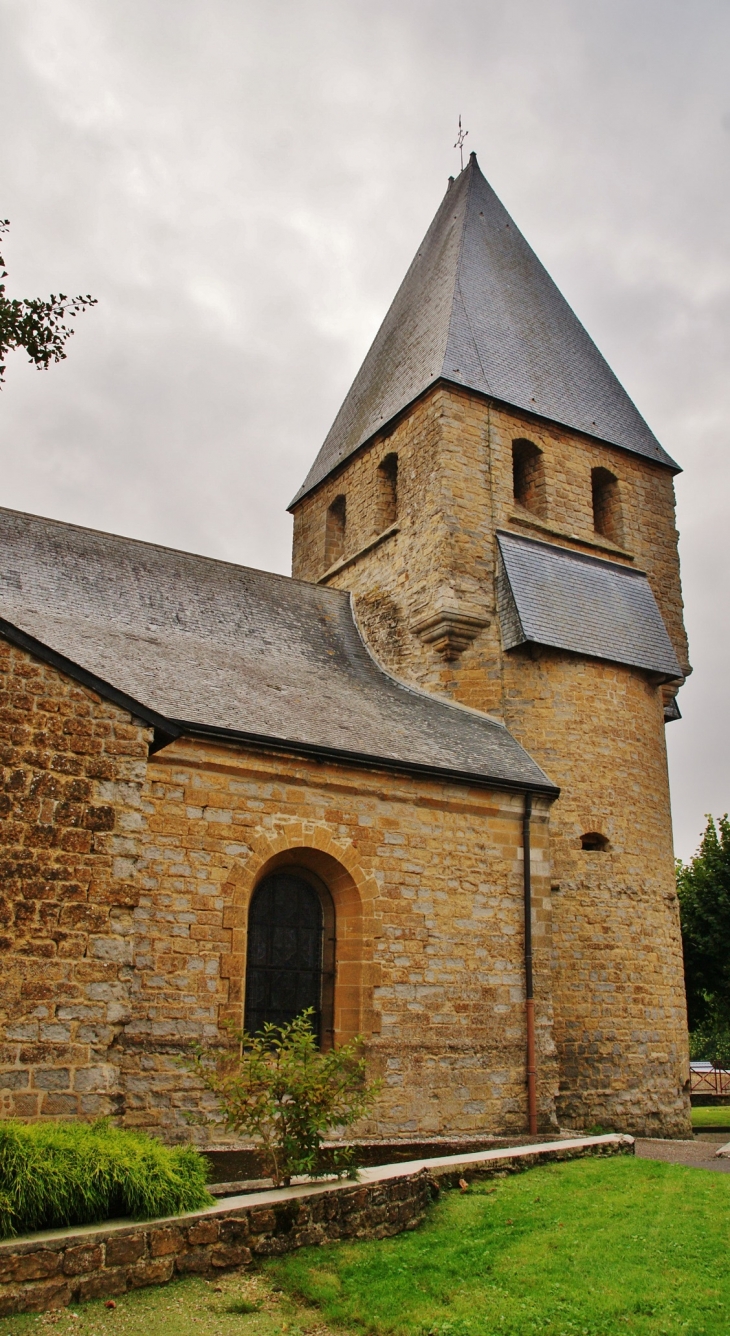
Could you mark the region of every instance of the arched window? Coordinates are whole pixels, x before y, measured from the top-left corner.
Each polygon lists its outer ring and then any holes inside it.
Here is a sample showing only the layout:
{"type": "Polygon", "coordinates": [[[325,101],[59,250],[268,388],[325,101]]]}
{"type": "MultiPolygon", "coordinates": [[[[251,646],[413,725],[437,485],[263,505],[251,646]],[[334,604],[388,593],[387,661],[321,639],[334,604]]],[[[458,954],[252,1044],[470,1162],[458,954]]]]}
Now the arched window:
{"type": "Polygon", "coordinates": [[[623,545],[623,534],[619,485],[616,476],[606,469],[601,467],[593,469],[591,474],[593,521],[595,531],[618,545],[623,545]]]}
{"type": "Polygon", "coordinates": [[[597,832],[587,832],[581,836],[581,847],[584,851],[597,852],[604,852],[608,851],[609,845],[608,839],[603,835],[597,832]]]}
{"type": "Polygon", "coordinates": [[[325,570],[343,557],[345,549],[346,517],[346,499],[345,495],[340,495],[330,505],[327,512],[325,538],[325,570]]]}
{"type": "Polygon", "coordinates": [[[523,507],[544,518],[547,512],[544,470],[542,452],[531,441],[519,439],[512,442],[513,492],[515,501],[523,507]]]}
{"type": "Polygon", "coordinates": [[[265,878],[255,890],[249,908],[245,1013],[244,1024],[248,1033],[257,1033],[267,1022],[279,1025],[289,1022],[307,1008],[314,1009],[313,1023],[320,1047],[332,1046],[334,974],[334,907],[327,888],[309,871],[286,868],[265,878]]]}
{"type": "Polygon", "coordinates": [[[384,457],[377,470],[378,497],[377,532],[381,532],[396,522],[398,506],[398,456],[394,451],[384,457]]]}

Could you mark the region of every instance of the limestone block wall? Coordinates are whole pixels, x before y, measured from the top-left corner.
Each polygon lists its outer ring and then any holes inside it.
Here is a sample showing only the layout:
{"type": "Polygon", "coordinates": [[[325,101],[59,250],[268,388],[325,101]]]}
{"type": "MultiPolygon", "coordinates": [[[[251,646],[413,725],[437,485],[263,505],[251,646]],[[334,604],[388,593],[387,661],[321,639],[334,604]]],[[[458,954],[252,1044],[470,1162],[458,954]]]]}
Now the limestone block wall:
{"type": "Polygon", "coordinates": [[[558,1112],[563,1127],[611,1126],[666,1135],[688,1134],[688,1059],[681,940],[674,874],[670,810],[661,696],[641,672],[544,650],[505,657],[505,711],[508,727],[562,788],[551,814],[553,973],[555,1032],[561,1072],[558,1112]],[[609,848],[602,853],[582,849],[581,834],[596,831],[606,836],[609,848]]]}
{"type": "Polygon", "coordinates": [[[662,704],[667,689],[640,672],[548,649],[503,651],[496,605],[496,531],[510,530],[646,572],[684,672],[690,672],[683,621],[672,476],[665,467],[452,386],[439,385],[417,402],[388,436],[374,441],[295,508],[294,572],[352,590],[360,628],[377,657],[402,678],[500,717],[562,791],[550,817],[554,931],[554,1007],[561,1076],[560,1118],[569,1127],[601,1122],[635,1130],[662,1128],[671,1135],[688,1129],[686,1019],[672,846],[662,704]],[[483,619],[471,642],[450,661],[418,631],[423,612],[443,600],[445,590],[454,605],[483,619]],[[398,530],[373,547],[363,547],[376,493],[378,460],[388,449],[399,456],[398,530]],[[334,493],[346,495],[351,538],[348,560],[325,575],[320,554],[324,515],[334,493]],[[539,515],[514,500],[512,442],[528,441],[540,451],[539,515]],[[610,538],[594,529],[592,470],[601,468],[614,477],[620,520],[610,538]],[[607,836],[608,852],[590,853],[581,849],[581,834],[596,830],[607,836]]]}
{"type": "Polygon", "coordinates": [[[134,882],[142,789],[150,734],[127,714],[18,649],[0,640],[0,1117],[93,1116],[115,1112],[119,1101],[119,1063],[115,1041],[129,1015],[128,982],[133,959],[132,931],[137,892],[134,882]]]}
{"type": "MultiPolygon", "coordinates": [[[[521,835],[522,796],[182,739],[147,760],[149,733],[118,708],[1,641],[0,739],[3,767],[0,1088],[3,1115],[27,1118],[114,1115],[127,1125],[146,1127],[174,1140],[191,1136],[186,1114],[211,1108],[210,1099],[178,1061],[193,1039],[215,1040],[224,1020],[243,1021],[248,901],[260,877],[282,864],[311,868],[328,884],[336,907],[335,1039],[364,1034],[373,1072],[383,1076],[383,1095],[363,1135],[382,1136],[521,1132],[526,1125],[521,835]]],[[[546,804],[537,803],[533,847],[541,1122],[554,1125],[555,1072],[550,983],[551,928],[546,804]]]]}
{"type": "Polygon", "coordinates": [[[496,615],[494,534],[502,528],[631,566],[647,574],[681,664],[689,671],[679,571],[672,474],[653,462],[453,387],[440,385],[419,400],[387,436],[378,437],[294,508],[293,575],[353,590],[359,620],[376,654],[394,671],[426,687],[449,694],[479,709],[501,712],[501,643],[496,615]],[[489,623],[456,662],[448,663],[414,629],[446,588],[460,605],[480,612],[489,623]],[[517,504],[513,498],[512,441],[529,439],[542,453],[545,504],[539,517],[517,504]],[[591,472],[600,467],[617,476],[622,516],[622,546],[593,530],[591,472]],[[389,452],[399,455],[397,520],[377,546],[370,546],[378,526],[378,466],[389,452]],[[327,509],[339,494],[347,497],[346,559],[326,573],[324,543],[327,509]]]}
{"type": "MultiPolygon", "coordinates": [[[[214,1039],[223,1018],[241,1022],[244,997],[247,907],[260,877],[281,864],[309,867],[322,877],[332,893],[337,917],[336,1040],[361,1031],[367,1040],[371,1068],[384,1082],[376,1112],[361,1135],[385,1136],[524,1131],[526,1124],[521,835],[522,797],[239,749],[181,740],[151,757],[143,804],[144,856],[140,867],[131,1016],[121,1037],[125,1122],[177,1137],[190,1135],[185,1113],[209,1106],[193,1080],[174,1061],[192,1038],[214,1039]]],[[[541,1121],[548,1128],[554,1119],[555,1071],[550,990],[550,902],[545,804],[536,803],[533,860],[541,1121]]]]}
{"type": "MultiPolygon", "coordinates": [[[[423,398],[392,432],[352,459],[341,473],[329,479],[295,508],[292,573],[295,577],[315,582],[323,578],[327,569],[324,542],[327,511],[337,496],[344,494],[348,502],[344,561],[333,567],[325,583],[354,591],[357,599],[357,614],[377,655],[392,670],[435,690],[447,690],[451,676],[437,655],[414,634],[412,625],[427,615],[452,564],[451,547],[454,526],[450,515],[449,486],[443,471],[443,416],[446,400],[444,393],[438,390],[423,398]],[[397,516],[380,543],[370,546],[379,533],[379,465],[390,453],[398,456],[397,516]]],[[[473,596],[476,586],[470,573],[465,582],[473,596]]]]}

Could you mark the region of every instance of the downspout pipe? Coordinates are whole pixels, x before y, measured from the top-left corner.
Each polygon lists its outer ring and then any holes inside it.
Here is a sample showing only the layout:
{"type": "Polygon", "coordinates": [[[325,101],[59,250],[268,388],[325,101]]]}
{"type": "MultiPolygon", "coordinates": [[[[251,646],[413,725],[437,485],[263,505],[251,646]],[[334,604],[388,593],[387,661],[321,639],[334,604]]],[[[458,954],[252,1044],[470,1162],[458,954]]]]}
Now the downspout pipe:
{"type": "Polygon", "coordinates": [[[524,903],[524,960],[525,982],[526,1038],[527,1043],[526,1066],[528,1116],[528,1128],[531,1135],[537,1134],[537,1111],[534,1002],[533,975],[531,871],[530,840],[532,808],[532,793],[526,792],[524,796],[523,821],[523,881],[524,903]]]}

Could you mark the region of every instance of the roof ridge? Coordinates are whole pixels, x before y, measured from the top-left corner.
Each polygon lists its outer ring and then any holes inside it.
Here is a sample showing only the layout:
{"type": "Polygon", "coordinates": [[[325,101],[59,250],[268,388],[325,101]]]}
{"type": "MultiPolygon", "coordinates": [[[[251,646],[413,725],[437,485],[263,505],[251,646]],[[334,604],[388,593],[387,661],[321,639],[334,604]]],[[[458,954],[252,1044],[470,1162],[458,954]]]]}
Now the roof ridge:
{"type": "MultiPolygon", "coordinates": [[[[471,151],[468,164],[465,170],[470,172],[461,236],[460,240],[455,285],[460,297],[465,319],[468,325],[478,362],[481,368],[485,384],[489,394],[490,383],[468,309],[461,283],[462,271],[464,263],[464,249],[463,245],[469,212],[474,178],[474,169],[479,170],[476,152],[471,151]]],[[[447,339],[447,352],[449,339],[455,318],[455,307],[452,312],[447,339]]],[[[442,374],[445,374],[445,364],[442,368],[442,374]]]]}
{"type": "Polygon", "coordinates": [[[87,534],[171,555],[189,558],[216,566],[263,576],[290,584],[300,585],[320,591],[328,595],[346,596],[346,591],[319,585],[313,582],[279,572],[274,572],[211,556],[117,533],[93,528],[75,523],[0,506],[0,516],[5,515],[13,516],[19,519],[33,521],[82,534],[87,534]]]}

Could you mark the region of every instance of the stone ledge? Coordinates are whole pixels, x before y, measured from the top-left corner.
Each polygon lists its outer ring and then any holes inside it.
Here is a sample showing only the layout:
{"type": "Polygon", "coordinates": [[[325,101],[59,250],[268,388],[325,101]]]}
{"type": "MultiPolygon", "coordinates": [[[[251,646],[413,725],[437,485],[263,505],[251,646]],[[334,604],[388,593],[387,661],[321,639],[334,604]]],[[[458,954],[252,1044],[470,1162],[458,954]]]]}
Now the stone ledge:
{"type": "Polygon", "coordinates": [[[168,1282],[174,1274],[210,1274],[250,1264],[254,1257],[276,1255],[301,1247],[346,1238],[381,1238],[414,1228],[423,1220],[430,1199],[444,1186],[468,1179],[522,1171],[537,1164],[595,1155],[634,1154],[634,1138],[627,1136],[609,1135],[570,1139],[378,1166],[361,1171],[359,1182],[341,1181],[311,1182],[223,1199],[205,1210],[178,1217],[139,1222],[124,1220],[37,1233],[0,1242],[0,1316],[59,1308],[86,1299],[118,1295],[132,1289],[168,1282]]]}
{"type": "Polygon", "coordinates": [[[362,557],[400,532],[399,524],[393,524],[370,540],[358,550],[334,563],[315,583],[324,584],[332,577],[355,563],[362,557]]]}
{"type": "Polygon", "coordinates": [[[508,516],[510,522],[532,530],[574,543],[611,556],[623,558],[628,561],[635,562],[635,555],[625,548],[614,543],[602,536],[598,537],[594,534],[592,538],[583,537],[563,528],[559,527],[544,520],[531,513],[526,512],[523,514],[513,513],[508,516]]]}

